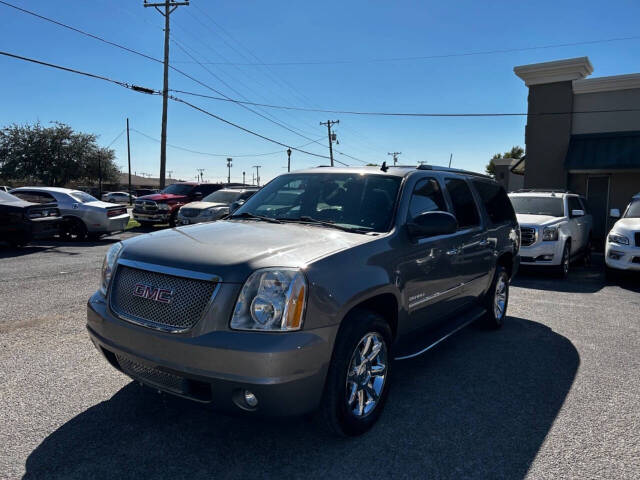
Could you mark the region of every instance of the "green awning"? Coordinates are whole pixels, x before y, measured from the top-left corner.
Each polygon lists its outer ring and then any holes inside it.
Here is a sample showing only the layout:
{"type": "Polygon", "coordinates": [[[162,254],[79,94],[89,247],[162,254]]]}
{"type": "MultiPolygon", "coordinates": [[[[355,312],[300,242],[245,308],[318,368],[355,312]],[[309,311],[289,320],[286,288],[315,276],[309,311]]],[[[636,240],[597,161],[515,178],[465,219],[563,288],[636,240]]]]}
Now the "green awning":
{"type": "Polygon", "coordinates": [[[640,169],[640,131],[632,131],[628,132],[619,132],[572,135],[565,162],[565,168],[570,171],[591,170],[617,170],[640,169]]]}

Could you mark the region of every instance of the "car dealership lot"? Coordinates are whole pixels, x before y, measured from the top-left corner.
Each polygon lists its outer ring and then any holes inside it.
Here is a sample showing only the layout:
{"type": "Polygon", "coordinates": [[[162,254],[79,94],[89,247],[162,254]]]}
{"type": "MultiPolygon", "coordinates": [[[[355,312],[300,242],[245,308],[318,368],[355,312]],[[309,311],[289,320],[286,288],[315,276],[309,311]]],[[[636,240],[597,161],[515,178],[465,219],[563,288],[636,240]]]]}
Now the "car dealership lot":
{"type": "Polygon", "coordinates": [[[507,320],[502,330],[493,333],[470,326],[422,357],[396,364],[395,384],[380,422],[363,437],[345,440],[323,435],[310,425],[310,420],[262,421],[214,414],[200,405],[144,390],[111,368],[90,343],[84,328],[87,297],[97,289],[99,269],[105,252],[114,240],[135,234],[127,233],[88,243],[36,243],[18,251],[0,247],[0,478],[31,477],[226,477],[318,477],[322,476],[460,478],[639,478],[640,467],[640,282],[627,279],[622,285],[606,285],[599,257],[592,268],[576,267],[566,281],[549,278],[543,271],[520,276],[514,281],[507,320]]]}

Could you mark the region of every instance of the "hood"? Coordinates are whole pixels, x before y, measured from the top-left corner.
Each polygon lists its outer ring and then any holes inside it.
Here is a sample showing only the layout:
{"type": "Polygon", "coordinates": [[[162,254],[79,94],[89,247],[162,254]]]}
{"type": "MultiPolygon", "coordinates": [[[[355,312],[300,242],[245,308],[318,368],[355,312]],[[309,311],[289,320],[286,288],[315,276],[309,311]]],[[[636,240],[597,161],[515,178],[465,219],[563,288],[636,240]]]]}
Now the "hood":
{"type": "Polygon", "coordinates": [[[138,197],[136,200],[152,200],[158,202],[167,202],[173,200],[182,200],[188,198],[188,197],[184,195],[180,195],[160,193],[148,195],[138,197]]]}
{"type": "Polygon", "coordinates": [[[186,208],[200,209],[202,210],[211,208],[224,207],[228,207],[228,204],[224,203],[212,202],[206,202],[198,201],[196,202],[192,202],[185,205],[186,208]]]}
{"type": "Polygon", "coordinates": [[[163,230],[125,240],[121,258],[218,275],[227,283],[242,283],[256,269],[268,267],[302,267],[319,258],[376,239],[380,237],[341,231],[325,227],[294,224],[275,224],[250,220],[244,221],[216,221],[214,222],[163,230]]]}
{"type": "Polygon", "coordinates": [[[640,231],[640,218],[621,218],[613,226],[612,230],[621,233],[627,233],[640,231]]]}
{"type": "Polygon", "coordinates": [[[548,226],[562,221],[564,217],[558,217],[543,215],[521,214],[516,214],[517,220],[520,225],[544,226],[548,226]]]}

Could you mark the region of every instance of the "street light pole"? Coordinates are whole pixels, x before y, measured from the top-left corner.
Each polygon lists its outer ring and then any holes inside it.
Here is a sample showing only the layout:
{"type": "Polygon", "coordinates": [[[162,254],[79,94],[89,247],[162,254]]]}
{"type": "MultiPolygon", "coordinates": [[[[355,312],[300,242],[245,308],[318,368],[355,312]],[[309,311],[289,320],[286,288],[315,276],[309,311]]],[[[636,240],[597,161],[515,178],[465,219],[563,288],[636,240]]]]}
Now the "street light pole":
{"type": "Polygon", "coordinates": [[[288,157],[288,160],[287,171],[290,172],[290,168],[291,156],[292,151],[291,148],[288,148],[286,152],[288,157]]]}
{"type": "Polygon", "coordinates": [[[231,174],[232,158],[228,157],[230,158],[227,158],[228,176],[228,182],[227,180],[228,186],[231,182],[230,183],[231,174]]]}

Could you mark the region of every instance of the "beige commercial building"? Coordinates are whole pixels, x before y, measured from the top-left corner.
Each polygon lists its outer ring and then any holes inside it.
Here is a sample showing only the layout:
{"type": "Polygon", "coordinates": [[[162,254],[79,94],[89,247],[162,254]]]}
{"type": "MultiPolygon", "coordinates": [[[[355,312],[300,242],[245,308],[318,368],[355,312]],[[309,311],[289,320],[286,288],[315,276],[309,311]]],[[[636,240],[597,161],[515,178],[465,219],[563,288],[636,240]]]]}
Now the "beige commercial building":
{"type": "Polygon", "coordinates": [[[640,73],[602,77],[587,78],[593,71],[593,66],[587,57],[576,58],[514,67],[514,72],[529,87],[527,124],[525,132],[526,158],[524,165],[524,188],[543,188],[566,189],[585,195],[594,218],[594,238],[602,240],[611,224],[607,211],[613,208],[623,209],[634,194],[640,192],[640,73]]]}

